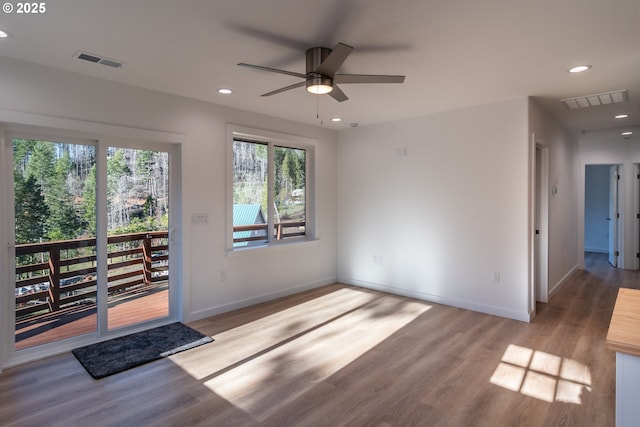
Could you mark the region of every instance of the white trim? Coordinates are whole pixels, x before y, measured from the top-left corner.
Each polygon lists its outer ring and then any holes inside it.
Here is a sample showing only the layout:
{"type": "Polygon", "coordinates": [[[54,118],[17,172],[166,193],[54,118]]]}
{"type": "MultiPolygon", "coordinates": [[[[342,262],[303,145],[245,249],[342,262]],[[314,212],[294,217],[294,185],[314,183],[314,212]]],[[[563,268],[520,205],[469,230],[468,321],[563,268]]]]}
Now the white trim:
{"type": "Polygon", "coordinates": [[[269,251],[269,252],[276,251],[286,251],[299,250],[307,247],[319,245],[319,240],[305,239],[307,240],[292,240],[272,245],[259,245],[248,247],[243,247],[226,250],[226,256],[230,258],[231,257],[246,256],[260,254],[269,251]]]}
{"type": "Polygon", "coordinates": [[[530,147],[530,186],[529,209],[530,220],[529,225],[529,277],[528,308],[531,319],[536,316],[536,301],[547,303],[549,298],[548,285],[549,229],[549,165],[550,149],[547,143],[531,132],[530,147]],[[538,150],[540,154],[539,165],[536,160],[538,156],[538,150]],[[536,229],[540,231],[536,236],[536,229]],[[538,218],[539,224],[535,223],[538,218]]]}
{"type": "Polygon", "coordinates": [[[169,156],[169,220],[169,227],[168,231],[169,235],[169,281],[169,311],[176,320],[182,319],[184,310],[184,301],[189,301],[188,296],[185,296],[185,292],[189,287],[183,283],[183,238],[184,234],[183,227],[183,201],[182,196],[183,192],[182,183],[182,146],[179,144],[174,144],[166,150],[169,156]]]}
{"type": "MultiPolygon", "coordinates": [[[[311,138],[252,128],[229,123],[227,124],[226,155],[226,224],[225,230],[226,242],[225,248],[228,256],[236,252],[243,252],[258,250],[269,250],[276,247],[312,242],[318,239],[316,212],[315,177],[315,151],[318,141],[311,138]],[[268,165],[273,165],[273,147],[281,145],[288,148],[301,149],[305,150],[305,187],[306,191],[305,198],[306,220],[305,237],[293,238],[278,242],[274,241],[270,228],[267,233],[267,243],[241,247],[233,247],[233,142],[235,138],[267,144],[268,150],[268,165]]],[[[274,218],[272,186],[269,186],[268,204],[269,208],[268,216],[269,222],[274,218]]],[[[269,182],[274,182],[275,171],[272,166],[268,171],[269,175],[269,182]]]]}
{"type": "Polygon", "coordinates": [[[245,299],[193,312],[189,314],[185,317],[185,322],[190,322],[227,312],[269,301],[295,294],[305,291],[336,283],[336,277],[329,277],[324,279],[306,283],[282,290],[271,292],[255,297],[245,299]]]}
{"type": "Polygon", "coordinates": [[[422,292],[364,281],[342,277],[338,277],[338,282],[346,284],[402,296],[454,307],[496,316],[502,317],[525,322],[530,322],[532,318],[532,314],[528,312],[502,308],[486,304],[479,303],[474,301],[440,296],[422,292]]]}
{"type": "MultiPolygon", "coordinates": [[[[11,279],[15,280],[15,275],[10,274],[8,265],[11,257],[12,244],[9,227],[0,225],[0,269],[0,283],[6,283],[5,286],[0,285],[0,375],[6,362],[9,358],[9,350],[12,344],[9,331],[9,325],[13,324],[12,317],[15,313],[11,309],[11,300],[15,294],[12,295],[11,290],[15,288],[14,283],[11,279]]],[[[11,157],[8,152],[11,148],[5,143],[6,135],[4,128],[0,125],[0,200],[7,200],[3,198],[13,191],[9,188],[8,181],[9,179],[8,174],[14,170],[9,161],[11,157]]],[[[0,224],[8,224],[10,214],[9,203],[3,203],[0,206],[0,224]]]]}
{"type": "Polygon", "coordinates": [[[74,136],[91,139],[98,135],[109,135],[110,137],[131,140],[166,142],[176,143],[183,140],[186,134],[166,131],[131,127],[110,124],[94,121],[79,120],[39,114],[28,113],[0,108],[0,123],[4,123],[11,130],[23,130],[23,126],[39,128],[40,132],[53,133],[64,130],[65,135],[74,136]]]}
{"type": "Polygon", "coordinates": [[[549,299],[550,299],[560,290],[562,286],[564,286],[573,275],[579,270],[579,266],[577,264],[571,268],[568,273],[559,280],[551,289],[549,293],[549,299]]]}
{"type": "Polygon", "coordinates": [[[540,171],[541,175],[540,180],[540,205],[535,208],[538,209],[540,224],[539,250],[538,257],[539,267],[537,272],[539,286],[537,300],[546,303],[549,299],[549,203],[549,166],[550,148],[536,138],[536,149],[540,149],[541,158],[540,171]]]}
{"type": "Polygon", "coordinates": [[[640,164],[635,164],[633,172],[635,176],[633,187],[633,199],[634,213],[633,211],[634,225],[633,227],[634,233],[633,245],[634,251],[632,255],[633,259],[633,269],[636,270],[640,269],[640,193],[640,164]]]}
{"type": "Polygon", "coordinates": [[[601,248],[589,247],[585,247],[584,250],[584,252],[588,252],[601,253],[608,254],[608,248],[601,248]]]}
{"type": "Polygon", "coordinates": [[[108,295],[108,251],[107,238],[108,231],[107,227],[108,221],[107,203],[108,191],[107,182],[108,178],[107,169],[107,150],[108,144],[101,140],[96,148],[96,169],[95,173],[96,189],[96,250],[97,304],[97,337],[102,337],[108,334],[108,307],[107,303],[108,295]]]}

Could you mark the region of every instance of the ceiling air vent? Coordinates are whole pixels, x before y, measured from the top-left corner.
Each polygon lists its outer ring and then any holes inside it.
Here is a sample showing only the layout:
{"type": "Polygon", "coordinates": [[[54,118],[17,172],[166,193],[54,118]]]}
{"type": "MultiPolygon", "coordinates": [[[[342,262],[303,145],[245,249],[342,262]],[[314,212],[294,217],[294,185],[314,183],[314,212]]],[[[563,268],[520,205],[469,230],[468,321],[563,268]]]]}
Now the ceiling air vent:
{"type": "Polygon", "coordinates": [[[561,100],[568,109],[577,109],[624,102],[628,100],[628,90],[619,90],[610,92],[597,94],[564,99],[561,100]]]}
{"type": "Polygon", "coordinates": [[[73,56],[78,59],[94,63],[100,64],[114,68],[120,68],[126,63],[121,61],[97,55],[81,51],[77,51],[73,56]]]}

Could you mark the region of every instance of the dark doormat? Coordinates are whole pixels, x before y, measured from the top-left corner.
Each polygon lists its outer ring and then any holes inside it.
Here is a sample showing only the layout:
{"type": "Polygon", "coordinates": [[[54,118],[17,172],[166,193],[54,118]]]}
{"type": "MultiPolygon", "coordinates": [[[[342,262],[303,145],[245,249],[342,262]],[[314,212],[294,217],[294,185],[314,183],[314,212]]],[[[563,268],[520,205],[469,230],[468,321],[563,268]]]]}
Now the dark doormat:
{"type": "Polygon", "coordinates": [[[205,335],[179,322],[167,325],[75,349],[71,351],[92,377],[98,379],[165,357],[214,341],[211,337],[205,335]]]}

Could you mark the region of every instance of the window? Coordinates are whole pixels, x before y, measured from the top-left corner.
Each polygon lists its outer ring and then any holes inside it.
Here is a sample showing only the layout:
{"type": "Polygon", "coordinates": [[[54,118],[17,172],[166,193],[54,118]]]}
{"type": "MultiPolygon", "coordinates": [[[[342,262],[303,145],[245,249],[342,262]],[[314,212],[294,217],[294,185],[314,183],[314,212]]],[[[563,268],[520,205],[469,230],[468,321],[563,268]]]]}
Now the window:
{"type": "Polygon", "coordinates": [[[313,152],[313,146],[279,136],[270,137],[253,133],[232,131],[231,199],[232,211],[231,247],[235,249],[308,239],[311,235],[310,196],[310,175],[313,152]]]}

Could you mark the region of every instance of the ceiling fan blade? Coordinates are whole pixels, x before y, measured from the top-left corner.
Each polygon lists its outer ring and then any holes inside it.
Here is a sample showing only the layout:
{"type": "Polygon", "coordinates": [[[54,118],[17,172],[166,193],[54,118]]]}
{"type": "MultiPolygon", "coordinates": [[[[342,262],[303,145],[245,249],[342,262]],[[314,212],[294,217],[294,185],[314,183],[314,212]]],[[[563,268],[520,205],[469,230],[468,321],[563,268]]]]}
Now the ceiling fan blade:
{"type": "Polygon", "coordinates": [[[280,34],[254,28],[240,24],[229,23],[224,26],[233,31],[261,41],[266,41],[278,45],[283,46],[296,51],[302,51],[308,47],[306,42],[290,38],[280,34]]]}
{"type": "Polygon", "coordinates": [[[402,75],[373,75],[351,74],[336,74],[333,79],[334,83],[345,84],[366,84],[389,83],[403,83],[406,77],[402,75]]]}
{"type": "Polygon", "coordinates": [[[281,88],[261,95],[262,96],[264,97],[274,95],[280,93],[300,87],[305,86],[306,82],[307,81],[303,81],[298,83],[281,88]]]}
{"type": "Polygon", "coordinates": [[[301,78],[306,79],[307,76],[304,74],[274,68],[256,65],[244,63],[239,63],[236,65],[240,66],[258,70],[272,72],[301,78]]]}
{"type": "Polygon", "coordinates": [[[326,76],[333,77],[336,72],[347,58],[354,48],[343,43],[339,43],[316,69],[315,72],[326,76]]]}
{"type": "Polygon", "coordinates": [[[334,84],[333,87],[332,91],[327,94],[333,97],[336,101],[341,102],[345,101],[349,99],[346,95],[338,86],[334,84]]]}

